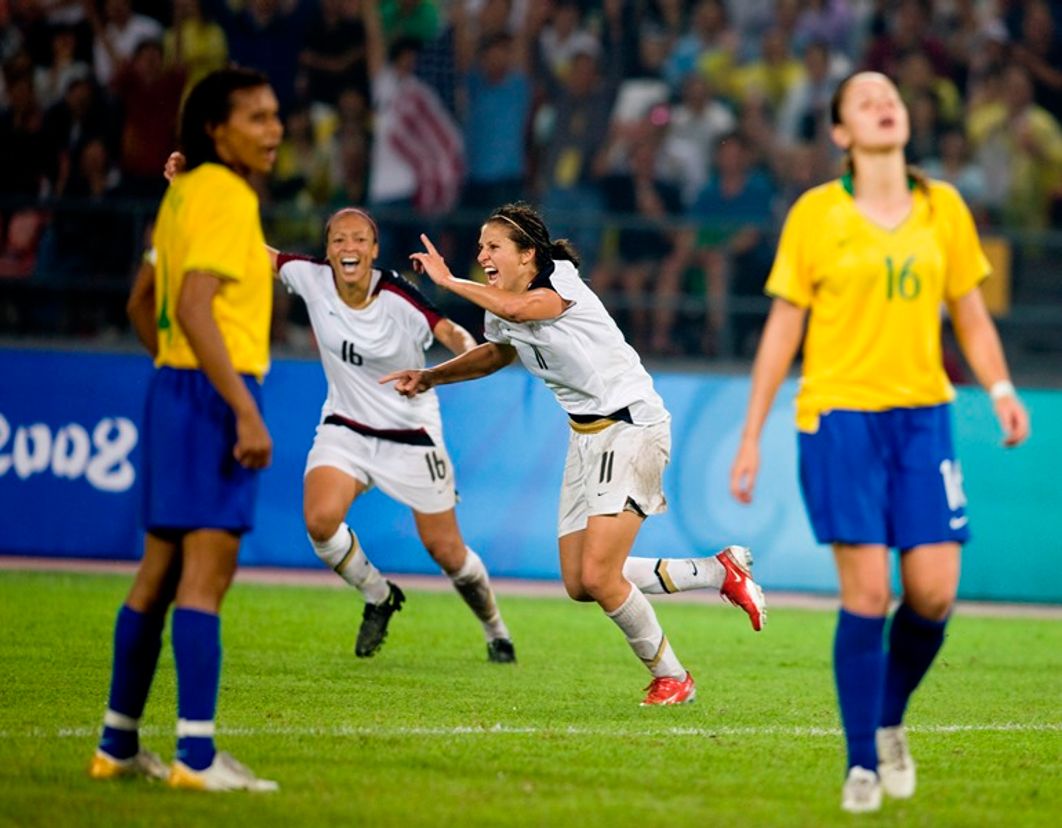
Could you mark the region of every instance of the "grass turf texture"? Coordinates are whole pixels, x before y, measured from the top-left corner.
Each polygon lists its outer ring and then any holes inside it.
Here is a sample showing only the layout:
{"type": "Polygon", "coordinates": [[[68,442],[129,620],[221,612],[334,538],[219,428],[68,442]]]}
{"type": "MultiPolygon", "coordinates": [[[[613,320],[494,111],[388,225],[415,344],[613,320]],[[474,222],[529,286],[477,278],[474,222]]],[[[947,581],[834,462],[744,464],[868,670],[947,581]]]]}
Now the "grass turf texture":
{"type": "MultiPolygon", "coordinates": [[[[664,709],[638,708],[646,675],[615,628],[596,607],[554,599],[503,596],[501,603],[517,645],[518,665],[488,665],[479,628],[455,594],[411,593],[380,654],[369,660],[355,659],[352,649],[362,602],[349,590],[239,584],[232,589],[223,617],[224,662],[218,744],[282,787],[278,794],[195,794],[140,781],[100,783],[85,776],[107,696],[113,619],[130,581],[126,577],[0,572],[0,825],[248,825],[501,826],[510,825],[651,826],[866,825],[1055,825],[1062,808],[1062,623],[1051,620],[955,618],[942,656],[908,712],[912,746],[919,768],[919,791],[911,802],[886,801],[881,814],[851,817],[838,810],[843,764],[829,661],[834,615],[810,610],[773,610],[767,631],[754,635],[743,614],[731,608],[657,601],[658,613],[677,651],[699,683],[696,704],[664,709]]],[[[169,760],[174,747],[175,691],[172,656],[167,641],[144,719],[143,743],[169,760]]]]}

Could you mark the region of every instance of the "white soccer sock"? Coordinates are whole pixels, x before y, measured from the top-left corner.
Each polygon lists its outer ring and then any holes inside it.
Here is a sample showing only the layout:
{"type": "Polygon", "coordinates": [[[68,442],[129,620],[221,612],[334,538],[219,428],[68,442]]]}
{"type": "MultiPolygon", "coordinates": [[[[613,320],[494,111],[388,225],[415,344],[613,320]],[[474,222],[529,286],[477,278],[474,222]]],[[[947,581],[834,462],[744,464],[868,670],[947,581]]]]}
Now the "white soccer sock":
{"type": "Polygon", "coordinates": [[[379,571],[368,559],[356,535],[344,521],[339,527],[334,535],[326,541],[318,543],[311,536],[310,541],[318,557],[335,571],[349,584],[359,589],[367,603],[380,604],[387,600],[390,593],[390,587],[379,571]]]}
{"type": "Polygon", "coordinates": [[[668,594],[690,590],[712,588],[721,589],[725,578],[725,570],[720,562],[713,557],[676,559],[668,558],[651,558],[629,557],[623,566],[623,575],[642,592],[648,594],[668,594]]]}
{"type": "Polygon", "coordinates": [[[466,546],[466,560],[458,571],[450,575],[455,588],[480,621],[488,641],[500,638],[510,638],[509,632],[498,609],[487,571],[480,557],[471,549],[466,546]]]}
{"type": "Polygon", "coordinates": [[[643,593],[632,585],[629,596],[618,609],[607,614],[624,633],[631,648],[647,667],[654,677],[668,676],[680,679],[685,677],[686,671],[677,658],[658,621],[652,606],[643,593]]]}

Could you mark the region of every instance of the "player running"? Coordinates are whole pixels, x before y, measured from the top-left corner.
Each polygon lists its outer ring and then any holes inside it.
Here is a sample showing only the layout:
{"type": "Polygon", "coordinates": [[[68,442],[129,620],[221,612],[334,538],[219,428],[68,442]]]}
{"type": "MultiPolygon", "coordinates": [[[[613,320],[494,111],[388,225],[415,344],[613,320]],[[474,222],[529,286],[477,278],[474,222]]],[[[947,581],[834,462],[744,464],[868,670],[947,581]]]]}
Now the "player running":
{"type": "MultiPolygon", "coordinates": [[[[352,207],[339,210],[326,222],[326,260],[282,253],[266,245],[272,268],[287,288],[305,301],[329,386],[304,478],[304,520],[315,554],[366,599],[355,647],[357,657],[372,657],[384,642],[392,615],[401,609],[406,597],[398,585],[386,580],[368,558],[355,533],[344,521],[355,499],[374,485],[412,510],[420,539],[484,627],[489,662],[510,663],[516,660],[515,649],[496,602],[486,569],[478,555],[464,544],[456,519],[456,492],[452,466],[444,444],[437,397],[405,402],[380,388],[380,375],[401,365],[424,364],[424,353],[435,338],[457,355],[476,346],[469,332],[442,316],[413,285],[394,272],[373,267],[379,251],[377,225],[368,212],[352,207]]],[[[165,175],[170,181],[185,167],[184,155],[175,151],[167,160],[165,175]]]]}
{"type": "Polygon", "coordinates": [[[411,508],[421,541],[482,624],[490,662],[507,663],[516,659],[513,643],[496,603],[486,568],[477,553],[465,545],[455,516],[456,492],[452,464],[444,443],[438,401],[434,393],[417,399],[401,399],[380,386],[379,377],[409,363],[424,365],[426,350],[436,338],[456,355],[475,347],[475,340],[462,328],[443,316],[412,284],[394,272],[373,267],[378,253],[378,227],[367,212],[347,207],[334,214],[326,225],[326,260],[318,260],[269,251],[277,274],[286,287],[305,301],[328,383],[328,392],[306,465],[304,484],[304,518],[311,542],[318,557],[363,594],[366,602],[355,651],[361,658],[373,655],[384,641],[391,616],[402,607],[405,597],[398,585],[384,579],[345,520],[355,499],[373,486],[411,508]]]}
{"type": "Polygon", "coordinates": [[[518,357],[531,373],[543,379],[569,417],[571,432],[560,501],[558,534],[562,577],[571,599],[597,602],[622,631],[653,677],[642,705],[666,705],[693,701],[696,692],[693,679],[674,653],[652,607],[636,584],[650,591],[673,591],[711,586],[746,611],[758,631],[765,619],[765,599],[748,571],[752,561],[746,549],[733,546],[688,568],[678,561],[665,561],[662,569],[676,575],[663,581],[650,574],[662,561],[627,558],[645,517],[666,510],[661,478],[670,453],[670,417],[635,351],[628,345],[607,310],[578,275],[578,256],[566,240],[551,241],[541,217],[526,204],[509,204],[495,211],[481,228],[478,261],[487,275],[488,285],[455,278],[429,238],[421,237],[427,251],[410,257],[438,285],[486,309],[485,332],[487,342],[432,369],[417,368],[390,373],[380,381],[394,381],[397,392],[411,400],[439,385],[483,377],[508,365],[518,357]],[[699,572],[687,580],[678,576],[683,568],[699,572]]]}
{"type": "Polygon", "coordinates": [[[742,442],[731,472],[731,489],[738,501],[750,502],[759,464],[758,439],[773,399],[799,347],[807,320],[802,379],[797,400],[801,485],[817,541],[832,544],[842,599],[833,651],[837,692],[848,752],[847,777],[842,789],[842,808],[853,813],[879,810],[883,791],[896,799],[914,795],[915,771],[902,721],[909,699],[939,652],[958,586],[961,544],[969,538],[961,473],[950,435],[950,402],[955,396],[942,364],[940,307],[945,303],[970,366],[990,393],[1008,445],[1018,445],[1028,436],[1029,420],[1011,384],[999,338],[977,286],[990,273],[971,215],[957,192],[948,184],[929,180],[905,167],[904,147],[909,137],[908,115],[894,84],[882,74],[861,71],[839,84],[831,106],[834,142],[849,154],[849,173],[805,193],[789,212],[766,290],[775,297],[757,355],[742,442]],[[903,593],[888,630],[888,652],[883,646],[889,603],[889,547],[899,549],[903,593]]]}

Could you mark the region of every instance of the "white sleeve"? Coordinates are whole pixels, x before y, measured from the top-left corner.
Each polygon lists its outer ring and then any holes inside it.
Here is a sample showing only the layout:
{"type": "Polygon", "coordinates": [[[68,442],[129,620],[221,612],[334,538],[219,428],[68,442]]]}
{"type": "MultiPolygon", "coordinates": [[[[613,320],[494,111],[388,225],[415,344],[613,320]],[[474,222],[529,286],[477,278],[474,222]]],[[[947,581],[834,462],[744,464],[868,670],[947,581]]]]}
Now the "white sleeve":
{"type": "Polygon", "coordinates": [[[505,332],[501,324],[501,320],[491,312],[485,312],[484,331],[484,337],[487,341],[499,344],[511,344],[511,339],[505,332]]]}
{"type": "Polygon", "coordinates": [[[313,271],[315,266],[310,262],[297,258],[290,258],[282,256],[279,264],[278,275],[281,281],[290,292],[305,299],[309,297],[310,286],[313,279],[313,271]]]}

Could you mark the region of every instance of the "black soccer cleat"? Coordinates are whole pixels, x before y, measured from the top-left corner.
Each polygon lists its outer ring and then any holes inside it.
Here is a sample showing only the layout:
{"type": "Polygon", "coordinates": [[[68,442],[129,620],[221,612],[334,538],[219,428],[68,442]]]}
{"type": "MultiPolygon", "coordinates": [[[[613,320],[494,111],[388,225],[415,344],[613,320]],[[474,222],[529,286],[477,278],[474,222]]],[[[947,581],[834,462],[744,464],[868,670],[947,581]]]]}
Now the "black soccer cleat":
{"type": "Polygon", "coordinates": [[[402,608],[405,599],[404,592],[393,582],[387,581],[390,591],[386,600],[379,604],[366,603],[363,612],[363,618],[358,634],[355,649],[356,657],[369,657],[375,654],[381,646],[386,638],[388,626],[391,616],[402,608]]]}
{"type": "Polygon", "coordinates": [[[488,661],[494,663],[516,663],[516,658],[514,646],[511,640],[506,638],[497,638],[488,642],[487,647],[487,651],[488,661]]]}

